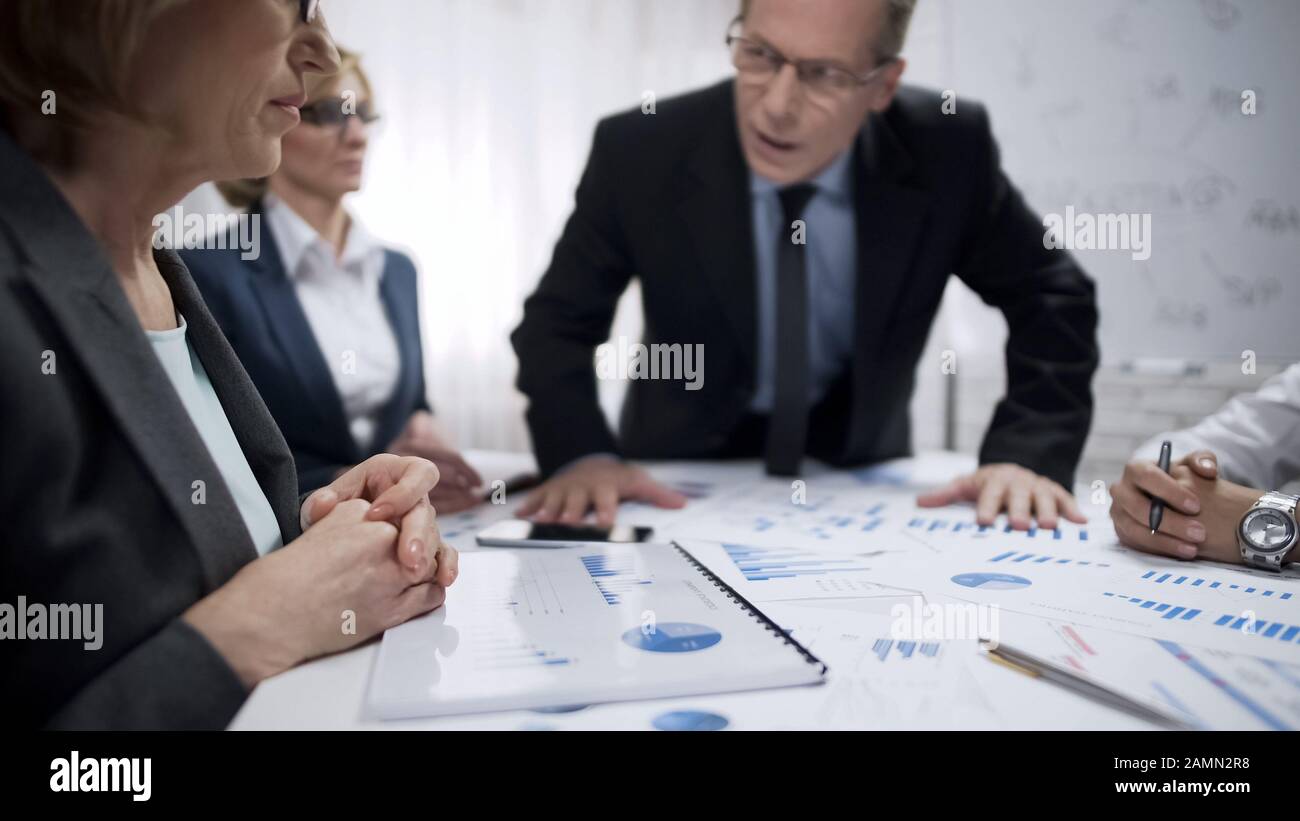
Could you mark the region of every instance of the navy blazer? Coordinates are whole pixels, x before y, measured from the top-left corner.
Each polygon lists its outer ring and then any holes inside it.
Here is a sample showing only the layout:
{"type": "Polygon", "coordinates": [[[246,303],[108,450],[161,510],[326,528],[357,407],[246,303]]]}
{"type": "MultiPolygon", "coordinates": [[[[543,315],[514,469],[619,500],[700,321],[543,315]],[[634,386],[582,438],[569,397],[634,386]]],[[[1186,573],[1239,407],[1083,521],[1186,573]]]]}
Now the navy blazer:
{"type": "MultiPolygon", "coordinates": [[[[379,289],[401,356],[399,378],[392,396],[378,414],[373,441],[363,448],[352,437],[341,396],[287,272],[267,221],[260,220],[260,255],[245,261],[232,235],[226,249],[184,250],[180,252],[211,311],[257,387],[290,446],[297,466],[300,493],[306,493],[328,484],[337,472],[382,451],[400,434],[412,413],[430,409],[426,396],[418,310],[417,274],[412,260],[400,252],[387,250],[379,289]]],[[[259,203],[249,213],[262,213],[259,203]]]]}

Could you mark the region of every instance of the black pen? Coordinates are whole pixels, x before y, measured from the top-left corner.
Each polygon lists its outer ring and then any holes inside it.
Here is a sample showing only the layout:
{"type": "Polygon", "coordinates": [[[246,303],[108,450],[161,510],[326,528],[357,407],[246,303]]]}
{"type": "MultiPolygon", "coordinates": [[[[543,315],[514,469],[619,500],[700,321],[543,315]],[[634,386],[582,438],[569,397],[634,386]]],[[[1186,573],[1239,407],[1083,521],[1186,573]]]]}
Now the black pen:
{"type": "MultiPolygon", "coordinates": [[[[1165,501],[1153,496],[1149,517],[1149,526],[1153,535],[1158,532],[1165,506],[1165,501]]],[[[1162,443],[1158,464],[1161,470],[1167,474],[1170,470],[1172,443],[1167,440],[1162,443]]]]}

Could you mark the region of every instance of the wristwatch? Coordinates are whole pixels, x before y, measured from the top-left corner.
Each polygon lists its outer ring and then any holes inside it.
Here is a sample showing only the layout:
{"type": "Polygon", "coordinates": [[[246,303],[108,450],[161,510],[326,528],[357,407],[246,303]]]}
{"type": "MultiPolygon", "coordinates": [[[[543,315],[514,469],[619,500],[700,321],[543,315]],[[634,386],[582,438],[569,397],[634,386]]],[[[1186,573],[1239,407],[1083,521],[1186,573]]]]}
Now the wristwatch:
{"type": "Polygon", "coordinates": [[[1300,530],[1297,526],[1296,510],[1300,497],[1287,495],[1274,491],[1264,494],[1243,517],[1238,527],[1238,539],[1242,558],[1246,564],[1266,570],[1279,571],[1284,558],[1297,542],[1300,530]]]}

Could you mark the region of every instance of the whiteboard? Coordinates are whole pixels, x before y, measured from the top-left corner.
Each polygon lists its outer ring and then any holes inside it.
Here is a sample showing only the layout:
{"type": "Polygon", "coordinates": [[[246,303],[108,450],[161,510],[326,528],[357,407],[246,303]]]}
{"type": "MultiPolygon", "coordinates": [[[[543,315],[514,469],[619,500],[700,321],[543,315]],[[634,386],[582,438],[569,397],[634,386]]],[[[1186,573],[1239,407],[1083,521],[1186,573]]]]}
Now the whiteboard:
{"type": "Polygon", "coordinates": [[[921,0],[908,51],[910,81],[956,92],[956,101],[978,100],[988,107],[1006,171],[1039,214],[1063,214],[1067,206],[1089,213],[1150,213],[1152,254],[1144,262],[1123,251],[1076,251],[1080,263],[1098,281],[1104,357],[1111,362],[1143,357],[1237,360],[1246,349],[1264,358],[1300,359],[1300,97],[1300,1],[1272,0],[921,0]],[[1243,91],[1255,92],[1255,114],[1242,113],[1243,91]]]}

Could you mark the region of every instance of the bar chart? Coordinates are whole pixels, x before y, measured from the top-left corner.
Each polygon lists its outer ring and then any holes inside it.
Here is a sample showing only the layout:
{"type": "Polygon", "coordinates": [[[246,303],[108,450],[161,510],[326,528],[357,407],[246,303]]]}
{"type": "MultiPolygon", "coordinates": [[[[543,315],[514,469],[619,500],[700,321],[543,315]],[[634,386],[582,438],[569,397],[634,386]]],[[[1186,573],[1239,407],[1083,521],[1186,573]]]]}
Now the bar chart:
{"type": "Polygon", "coordinates": [[[514,631],[502,632],[499,625],[487,624],[480,630],[470,631],[467,635],[471,642],[474,665],[477,669],[485,671],[499,671],[525,668],[569,666],[576,660],[548,649],[528,640],[524,634],[514,631]]]}
{"type": "Polygon", "coordinates": [[[940,651],[940,644],[936,642],[919,642],[908,640],[879,639],[874,642],[872,650],[873,654],[881,662],[887,662],[892,658],[902,660],[909,660],[918,655],[925,658],[937,658],[940,651]]]}
{"type": "Polygon", "coordinates": [[[1213,619],[1210,623],[1214,626],[1243,634],[1286,643],[1296,643],[1300,633],[1300,626],[1278,621],[1259,619],[1251,613],[1232,613],[1213,615],[1199,608],[1185,606],[1117,593],[1105,592],[1104,596],[1128,602],[1143,610],[1159,615],[1159,620],[1171,622],[1202,622],[1213,619]]]}
{"type": "Polygon", "coordinates": [[[810,576],[822,576],[870,571],[870,567],[858,559],[820,554],[796,548],[768,548],[735,544],[723,544],[723,548],[747,581],[759,582],[810,576]]]}
{"type": "Polygon", "coordinates": [[[1236,592],[1242,595],[1258,596],[1262,598],[1274,598],[1281,601],[1293,599],[1293,593],[1261,584],[1225,582],[1187,574],[1150,570],[1142,575],[1141,579],[1159,584],[1184,585],[1188,588],[1200,588],[1206,590],[1217,590],[1224,593],[1236,592]]]}
{"type": "Polygon", "coordinates": [[[1063,558],[1039,554],[1016,551],[1012,550],[1000,553],[990,558],[989,562],[993,563],[1004,562],[1008,564],[1023,564],[1083,567],[1106,568],[1112,567],[1109,563],[1083,559],[1063,558]]]}
{"type": "Polygon", "coordinates": [[[628,595],[640,588],[653,583],[653,579],[643,578],[638,574],[634,555],[613,556],[605,553],[580,556],[580,560],[600,594],[608,605],[615,606],[622,604],[628,595]]]}
{"type": "Polygon", "coordinates": [[[1034,528],[1024,531],[1017,531],[1008,524],[1000,526],[992,525],[981,525],[972,520],[925,517],[912,517],[907,524],[907,529],[924,533],[955,534],[969,536],[975,538],[985,538],[1010,536],[1038,541],[1089,542],[1089,531],[1085,528],[1078,528],[1047,530],[1034,528]]]}

